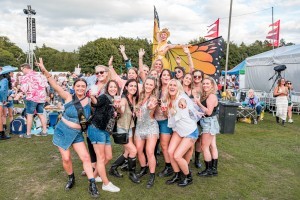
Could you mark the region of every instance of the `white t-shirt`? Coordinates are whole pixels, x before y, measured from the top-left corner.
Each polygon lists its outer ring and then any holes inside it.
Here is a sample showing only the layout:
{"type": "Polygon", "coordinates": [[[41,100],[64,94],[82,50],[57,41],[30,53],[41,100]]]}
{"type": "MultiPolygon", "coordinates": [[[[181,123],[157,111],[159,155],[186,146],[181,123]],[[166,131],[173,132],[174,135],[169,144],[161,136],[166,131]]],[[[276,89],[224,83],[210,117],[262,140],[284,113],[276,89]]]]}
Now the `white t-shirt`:
{"type": "Polygon", "coordinates": [[[183,95],[179,95],[178,99],[175,101],[174,106],[176,112],[173,116],[170,112],[170,110],[169,109],[168,118],[168,127],[174,129],[172,130],[176,132],[180,135],[178,136],[184,137],[190,134],[196,130],[197,129],[197,125],[196,121],[191,118],[191,111],[188,106],[184,109],[179,108],[178,105],[180,99],[186,99],[183,95]]]}

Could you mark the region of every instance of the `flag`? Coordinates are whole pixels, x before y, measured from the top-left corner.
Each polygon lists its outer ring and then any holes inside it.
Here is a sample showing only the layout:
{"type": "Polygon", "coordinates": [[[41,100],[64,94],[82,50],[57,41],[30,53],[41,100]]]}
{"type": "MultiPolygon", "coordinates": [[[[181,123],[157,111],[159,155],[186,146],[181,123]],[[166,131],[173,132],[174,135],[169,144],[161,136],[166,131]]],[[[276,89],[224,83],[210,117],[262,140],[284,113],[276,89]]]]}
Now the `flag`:
{"type": "Polygon", "coordinates": [[[270,46],[278,47],[279,45],[279,40],[280,24],[280,20],[279,20],[274,23],[270,24],[269,27],[272,27],[272,30],[269,31],[266,37],[266,38],[271,40],[270,43],[271,45],[270,46]]]}
{"type": "Polygon", "coordinates": [[[154,8],[154,20],[153,35],[153,47],[152,52],[154,56],[154,53],[157,47],[158,43],[157,37],[157,33],[158,33],[160,29],[159,18],[155,5],[154,8]]]}
{"type": "Polygon", "coordinates": [[[219,17],[214,23],[208,26],[209,27],[213,27],[209,29],[206,36],[203,37],[210,38],[215,38],[219,36],[219,17]]]}

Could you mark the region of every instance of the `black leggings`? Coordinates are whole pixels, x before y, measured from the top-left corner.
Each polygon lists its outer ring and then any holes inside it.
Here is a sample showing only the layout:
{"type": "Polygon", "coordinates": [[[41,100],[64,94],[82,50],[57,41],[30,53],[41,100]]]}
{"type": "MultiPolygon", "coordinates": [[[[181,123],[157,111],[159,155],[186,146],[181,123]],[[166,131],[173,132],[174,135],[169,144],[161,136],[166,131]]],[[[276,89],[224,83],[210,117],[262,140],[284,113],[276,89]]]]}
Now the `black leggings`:
{"type": "Polygon", "coordinates": [[[91,143],[90,139],[87,137],[87,142],[89,153],[91,158],[91,162],[94,163],[98,162],[97,161],[96,155],[92,144],[91,143]]]}

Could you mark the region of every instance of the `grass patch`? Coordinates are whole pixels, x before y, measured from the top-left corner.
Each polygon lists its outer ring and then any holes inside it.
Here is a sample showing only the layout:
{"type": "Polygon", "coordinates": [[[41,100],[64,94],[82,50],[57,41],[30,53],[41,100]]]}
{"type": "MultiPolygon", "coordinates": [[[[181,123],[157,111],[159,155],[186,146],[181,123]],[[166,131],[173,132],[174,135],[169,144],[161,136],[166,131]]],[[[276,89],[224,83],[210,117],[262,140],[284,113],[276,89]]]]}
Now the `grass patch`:
{"type": "MultiPolygon", "coordinates": [[[[126,176],[121,179],[109,177],[112,182],[121,188],[121,192],[117,193],[105,192],[101,190],[101,184],[97,184],[102,199],[300,199],[300,155],[300,115],[294,115],[294,124],[286,124],[286,128],[276,124],[275,119],[272,115],[266,113],[263,121],[256,125],[237,122],[234,134],[224,134],[218,135],[219,163],[219,177],[203,178],[196,176],[198,170],[191,165],[194,179],[194,183],[186,188],[180,188],[175,185],[169,186],[164,183],[169,178],[161,178],[157,177],[153,189],[146,189],[147,176],[142,178],[142,183],[137,185],[132,183],[126,176]]],[[[32,139],[22,139],[15,136],[7,141],[0,141],[0,199],[90,199],[87,191],[88,183],[86,177],[81,177],[82,165],[77,155],[73,151],[73,165],[76,178],[76,186],[69,192],[64,191],[64,187],[67,177],[62,167],[60,154],[57,149],[52,143],[52,137],[32,137],[32,139]]],[[[114,157],[118,156],[122,150],[121,146],[113,145],[113,153],[114,157]]],[[[156,172],[163,170],[163,157],[159,155],[159,165],[156,172]]]]}

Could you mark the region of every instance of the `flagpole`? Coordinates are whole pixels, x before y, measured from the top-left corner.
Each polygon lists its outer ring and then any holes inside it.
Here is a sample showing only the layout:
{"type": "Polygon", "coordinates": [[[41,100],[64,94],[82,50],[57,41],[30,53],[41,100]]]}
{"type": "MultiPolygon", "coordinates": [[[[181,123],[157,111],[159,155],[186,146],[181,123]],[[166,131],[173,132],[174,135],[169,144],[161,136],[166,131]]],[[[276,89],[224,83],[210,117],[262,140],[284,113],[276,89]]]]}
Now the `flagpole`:
{"type": "Polygon", "coordinates": [[[226,57],[225,72],[224,90],[225,92],[226,90],[226,83],[227,77],[228,63],[229,51],[230,35],[231,22],[232,8],[232,4],[233,0],[231,0],[230,3],[230,7],[229,20],[228,31],[227,44],[226,57]]]}
{"type": "MultiPolygon", "coordinates": [[[[272,9],[272,25],[274,23],[273,14],[273,6],[272,9]]],[[[272,40],[273,46],[272,44],[273,47],[273,51],[274,49],[274,38],[273,36],[272,40]]],[[[274,26],[272,26],[272,33],[274,33],[274,26]]]]}

